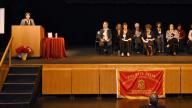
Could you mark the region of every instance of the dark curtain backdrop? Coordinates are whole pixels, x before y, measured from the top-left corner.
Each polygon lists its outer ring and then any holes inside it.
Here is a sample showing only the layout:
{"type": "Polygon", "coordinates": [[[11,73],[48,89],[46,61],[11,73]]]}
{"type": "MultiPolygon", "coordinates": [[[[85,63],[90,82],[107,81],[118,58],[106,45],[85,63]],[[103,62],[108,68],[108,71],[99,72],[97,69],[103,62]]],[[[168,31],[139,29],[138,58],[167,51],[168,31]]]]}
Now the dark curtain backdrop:
{"type": "Polygon", "coordinates": [[[64,36],[66,41],[67,46],[72,46],[85,45],[94,46],[95,37],[96,31],[100,29],[102,21],[106,20],[109,21],[110,27],[112,29],[114,29],[117,22],[127,22],[132,29],[135,22],[140,22],[143,26],[147,23],[155,24],[157,20],[163,22],[164,28],[166,29],[168,24],[171,23],[177,24],[182,23],[188,33],[189,26],[192,22],[192,17],[191,10],[192,4],[186,4],[186,0],[181,3],[177,2],[167,3],[163,1],[159,3],[157,2],[153,3],[153,2],[148,3],[138,2],[142,0],[133,0],[129,3],[117,2],[119,0],[112,0],[109,2],[95,2],[92,0],[90,2],[86,2],[86,0],[81,0],[85,2],[80,2],[77,0],[54,0],[50,1],[46,0],[8,0],[3,4],[6,8],[6,34],[10,34],[11,25],[19,24],[21,19],[24,17],[24,12],[31,12],[36,24],[41,25],[45,28],[46,32],[57,32],[60,36],[64,36]]]}
{"type": "Polygon", "coordinates": [[[188,4],[192,3],[192,1],[190,0],[65,0],[67,4],[68,3],[113,3],[111,4],[115,3],[118,4],[116,3],[122,4],[127,3],[131,4],[129,3],[140,4],[147,4],[145,3],[150,4],[188,4]]]}

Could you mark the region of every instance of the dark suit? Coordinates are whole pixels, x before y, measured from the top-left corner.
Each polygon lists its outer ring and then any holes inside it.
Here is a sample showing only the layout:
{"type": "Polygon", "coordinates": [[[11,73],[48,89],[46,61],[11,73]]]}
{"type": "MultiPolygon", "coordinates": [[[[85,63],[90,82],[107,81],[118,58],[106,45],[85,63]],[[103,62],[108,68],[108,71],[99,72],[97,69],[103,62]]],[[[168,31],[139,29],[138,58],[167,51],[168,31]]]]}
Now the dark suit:
{"type": "Polygon", "coordinates": [[[104,31],[105,30],[101,29],[99,35],[98,33],[99,39],[99,47],[100,45],[101,49],[105,49],[110,53],[112,53],[112,51],[110,50],[112,46],[112,32],[109,28],[107,31],[108,41],[104,40],[104,34],[103,36],[104,31]]]}
{"type": "Polygon", "coordinates": [[[113,42],[112,40],[114,50],[115,52],[119,50],[120,50],[120,44],[121,36],[121,32],[119,35],[117,31],[116,30],[113,34],[113,39],[112,37],[113,42]]]}
{"type": "Polygon", "coordinates": [[[154,31],[155,38],[155,42],[157,47],[156,47],[158,52],[164,52],[165,44],[165,34],[163,30],[162,29],[160,34],[157,29],[154,31]]]}
{"type": "Polygon", "coordinates": [[[102,41],[102,40],[104,37],[103,32],[104,34],[104,30],[102,28],[100,31],[99,37],[99,41],[100,39],[99,45],[102,46],[105,44],[103,43],[107,43],[107,45],[112,45],[112,33],[110,29],[107,30],[107,34],[109,41],[104,41],[106,40],[102,41]]]}
{"type": "Polygon", "coordinates": [[[143,47],[142,44],[143,46],[142,42],[143,43],[141,38],[143,37],[143,33],[144,32],[140,31],[141,32],[140,36],[136,36],[135,33],[136,31],[134,29],[133,33],[133,37],[134,47],[136,52],[142,52],[143,47]]]}
{"type": "Polygon", "coordinates": [[[125,53],[124,54],[132,52],[131,51],[131,47],[132,43],[131,45],[132,41],[132,34],[130,30],[127,30],[129,31],[125,34],[125,38],[124,35],[123,31],[122,31],[120,39],[120,47],[121,49],[120,48],[121,53],[125,53]],[[131,39],[131,40],[130,41],[130,39],[131,39]]]}

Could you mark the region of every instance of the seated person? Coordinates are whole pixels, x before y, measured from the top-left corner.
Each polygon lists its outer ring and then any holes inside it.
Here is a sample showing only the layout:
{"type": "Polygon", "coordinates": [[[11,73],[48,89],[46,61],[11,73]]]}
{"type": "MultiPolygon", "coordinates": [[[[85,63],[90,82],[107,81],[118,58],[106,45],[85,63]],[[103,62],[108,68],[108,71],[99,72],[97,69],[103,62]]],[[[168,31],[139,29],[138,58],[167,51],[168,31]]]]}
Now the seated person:
{"type": "Polygon", "coordinates": [[[189,49],[189,52],[192,53],[192,24],[190,30],[191,31],[189,31],[187,44],[189,49]]]}
{"type": "Polygon", "coordinates": [[[179,45],[179,35],[177,31],[177,30],[174,29],[174,25],[172,23],[171,25],[170,23],[169,28],[166,33],[167,45],[166,47],[169,49],[170,53],[173,53],[171,54],[176,55],[177,50],[179,45]]]}
{"type": "Polygon", "coordinates": [[[165,46],[164,41],[165,41],[164,38],[165,40],[164,36],[164,32],[161,27],[161,22],[157,22],[156,24],[156,28],[154,33],[155,37],[156,48],[158,53],[164,53],[164,48],[165,46]]]}
{"type": "Polygon", "coordinates": [[[110,29],[108,27],[108,23],[109,22],[105,21],[103,23],[103,28],[98,32],[99,38],[99,45],[102,51],[106,52],[107,50],[109,54],[110,53],[111,55],[112,51],[110,50],[112,46],[112,33],[110,29]]]}
{"type": "Polygon", "coordinates": [[[128,28],[128,24],[127,23],[123,23],[123,29],[121,34],[120,45],[121,51],[120,49],[121,55],[122,56],[124,56],[124,54],[127,54],[127,56],[130,56],[131,48],[131,40],[132,42],[131,36],[131,32],[128,28]]]}
{"type": "Polygon", "coordinates": [[[31,15],[28,11],[26,14],[25,12],[25,18],[23,19],[22,20],[20,24],[21,25],[29,25],[30,26],[35,25],[34,21],[31,17],[31,15]]]}
{"type": "Polygon", "coordinates": [[[151,29],[152,29],[152,26],[150,24],[146,24],[145,27],[146,31],[145,29],[144,36],[142,38],[144,45],[145,50],[147,54],[147,56],[152,56],[153,54],[153,52],[154,48],[153,50],[154,44],[154,39],[155,41],[154,35],[151,29]]]}
{"type": "Polygon", "coordinates": [[[143,42],[142,44],[142,38],[141,40],[142,36],[142,31],[141,31],[139,23],[135,23],[135,30],[133,32],[133,39],[135,51],[137,53],[141,53],[142,51],[142,49],[143,45],[142,47],[143,42]]]}
{"type": "Polygon", "coordinates": [[[114,36],[113,39],[113,45],[114,51],[118,53],[119,55],[120,53],[120,41],[122,28],[120,23],[119,22],[116,26],[116,29],[113,35],[114,36]]]}
{"type": "Polygon", "coordinates": [[[181,24],[178,24],[177,29],[179,36],[179,50],[182,51],[183,51],[185,47],[184,47],[186,42],[185,41],[185,32],[181,24]]]}

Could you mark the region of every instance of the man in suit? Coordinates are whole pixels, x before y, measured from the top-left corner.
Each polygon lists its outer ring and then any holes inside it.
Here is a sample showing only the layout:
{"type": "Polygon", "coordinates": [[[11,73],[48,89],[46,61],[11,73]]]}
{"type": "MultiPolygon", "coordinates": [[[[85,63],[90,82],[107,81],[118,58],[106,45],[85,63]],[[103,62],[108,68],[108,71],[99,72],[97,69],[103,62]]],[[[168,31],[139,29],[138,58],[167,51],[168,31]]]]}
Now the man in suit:
{"type": "Polygon", "coordinates": [[[31,15],[28,11],[26,14],[25,12],[25,18],[23,19],[22,20],[20,24],[21,25],[26,25],[31,26],[35,25],[34,21],[31,17],[31,15]]]}
{"type": "MultiPolygon", "coordinates": [[[[112,32],[108,27],[108,23],[109,22],[105,21],[103,23],[103,28],[98,32],[99,38],[99,46],[100,46],[102,50],[107,50],[108,53],[110,54],[113,52],[110,50],[112,46],[112,32]]],[[[105,52],[107,51],[103,51],[105,52]]]]}

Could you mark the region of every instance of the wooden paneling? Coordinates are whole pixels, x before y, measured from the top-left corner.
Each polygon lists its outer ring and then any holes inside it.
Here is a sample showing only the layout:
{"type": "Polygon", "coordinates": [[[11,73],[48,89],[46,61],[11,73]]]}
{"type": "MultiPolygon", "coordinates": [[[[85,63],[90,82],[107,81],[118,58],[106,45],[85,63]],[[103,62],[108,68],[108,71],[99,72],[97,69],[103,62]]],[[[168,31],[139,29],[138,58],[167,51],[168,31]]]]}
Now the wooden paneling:
{"type": "Polygon", "coordinates": [[[32,48],[33,52],[32,57],[40,57],[41,55],[42,49],[41,51],[42,45],[42,39],[44,36],[44,29],[40,26],[12,26],[12,35],[13,39],[12,44],[12,57],[17,55],[17,54],[15,50],[16,49],[19,47],[24,45],[25,46],[30,46],[28,47],[32,48]]]}
{"type": "Polygon", "coordinates": [[[72,69],[72,94],[99,94],[99,72],[98,74],[99,70],[97,69],[85,69],[81,68],[83,69],[72,69]]]}
{"type": "Polygon", "coordinates": [[[43,69],[42,78],[42,90],[43,94],[71,94],[71,81],[72,83],[71,79],[72,75],[71,77],[71,70],[67,69],[62,69],[55,68],[51,69],[43,69]]]}
{"type": "Polygon", "coordinates": [[[181,93],[192,93],[192,66],[188,67],[184,66],[181,68],[181,93]]]}
{"type": "Polygon", "coordinates": [[[176,64],[60,64],[58,65],[52,64],[45,65],[47,64],[43,65],[44,70],[43,71],[43,78],[47,78],[43,82],[43,87],[45,87],[44,84],[45,83],[47,89],[51,89],[48,91],[43,93],[51,94],[55,94],[55,93],[50,90],[55,87],[49,85],[55,85],[55,83],[59,83],[58,88],[62,85],[65,85],[65,87],[69,87],[67,91],[71,90],[71,92],[66,92],[65,89],[67,88],[61,88],[58,93],[63,93],[63,90],[67,95],[67,93],[78,94],[115,94],[116,92],[116,74],[115,72],[117,68],[118,70],[125,69],[134,69],[132,70],[139,69],[153,69],[160,68],[165,70],[165,90],[166,94],[177,94],[181,92],[182,93],[192,93],[192,84],[190,80],[192,75],[191,76],[192,65],[176,64]],[[55,81],[50,84],[49,83],[49,79],[53,79],[50,81],[55,81]],[[67,74],[63,73],[63,72],[68,72],[72,74],[67,74]],[[69,77],[73,79],[70,79],[65,77],[69,77]],[[63,83],[70,83],[68,84],[61,84],[63,83]],[[51,75],[46,75],[46,74],[50,74],[51,75]],[[65,74],[64,76],[61,75],[65,74]],[[58,74],[56,73],[59,72],[58,74]]]}
{"type": "Polygon", "coordinates": [[[1,91],[3,84],[7,76],[9,69],[9,65],[7,64],[3,64],[0,68],[0,91],[1,91]]]}
{"type": "Polygon", "coordinates": [[[116,94],[116,69],[100,69],[100,94],[116,94]]]}
{"type": "Polygon", "coordinates": [[[73,69],[71,68],[75,69],[74,68],[78,69],[79,67],[79,69],[86,68],[86,69],[89,68],[93,69],[94,68],[99,68],[99,65],[97,64],[46,64],[42,66],[45,68],[66,68],[73,69]]]}
{"type": "Polygon", "coordinates": [[[180,93],[180,67],[167,67],[165,70],[165,93],[168,94],[175,94],[180,93]]]}

